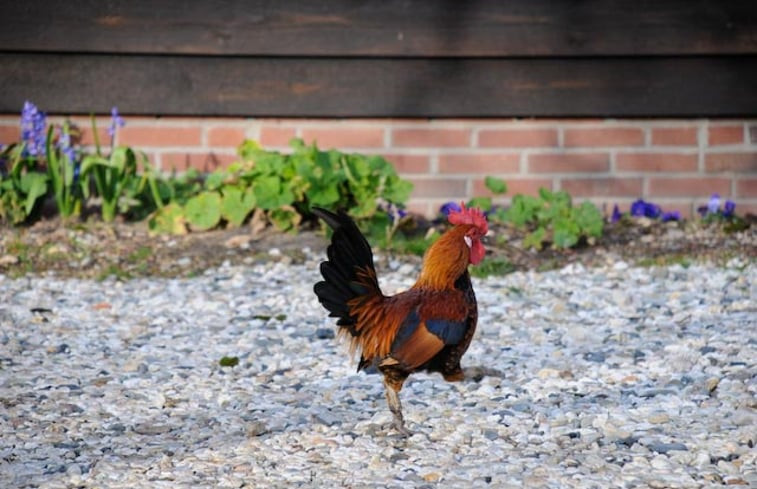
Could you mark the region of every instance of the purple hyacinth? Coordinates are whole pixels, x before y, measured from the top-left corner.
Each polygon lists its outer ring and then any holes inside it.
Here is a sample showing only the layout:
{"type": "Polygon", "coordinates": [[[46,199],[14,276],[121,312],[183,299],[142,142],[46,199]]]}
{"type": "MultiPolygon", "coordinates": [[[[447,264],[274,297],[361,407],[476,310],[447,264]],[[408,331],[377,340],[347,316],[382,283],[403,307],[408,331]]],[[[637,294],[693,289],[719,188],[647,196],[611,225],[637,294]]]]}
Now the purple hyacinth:
{"type": "Polygon", "coordinates": [[[57,146],[61,153],[68,157],[69,161],[74,162],[75,160],[75,150],[71,144],[70,133],[61,126],[59,129],[59,138],[57,144],[57,146]]]}
{"type": "Polygon", "coordinates": [[[114,106],[111,111],[111,123],[108,129],[108,133],[112,140],[116,134],[119,127],[123,127],[125,125],[125,121],[123,119],[119,114],[117,107],[114,106]]]}
{"type": "Polygon", "coordinates": [[[46,117],[45,113],[40,111],[32,102],[25,101],[22,111],[21,120],[21,139],[24,144],[22,155],[25,156],[39,157],[45,155],[46,131],[46,117]]]}
{"type": "Polygon", "coordinates": [[[459,204],[455,202],[448,202],[444,204],[440,207],[440,212],[446,216],[448,216],[451,211],[460,212],[461,208],[459,204]]]}

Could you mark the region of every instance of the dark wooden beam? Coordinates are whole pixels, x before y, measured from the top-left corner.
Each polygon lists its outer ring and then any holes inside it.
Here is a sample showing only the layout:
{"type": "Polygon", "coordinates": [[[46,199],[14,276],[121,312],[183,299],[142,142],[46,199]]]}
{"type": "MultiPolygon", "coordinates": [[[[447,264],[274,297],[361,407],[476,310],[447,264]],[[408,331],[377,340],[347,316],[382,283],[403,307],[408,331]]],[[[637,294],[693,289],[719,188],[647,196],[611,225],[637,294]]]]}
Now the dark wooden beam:
{"type": "Polygon", "coordinates": [[[27,54],[1,54],[0,105],[1,112],[17,112],[27,98],[48,112],[71,113],[107,112],[114,104],[127,114],[220,115],[310,117],[446,117],[588,116],[592,117],[675,116],[757,116],[757,56],[667,58],[447,59],[246,58],[232,57],[63,55],[27,54]]]}
{"type": "Polygon", "coordinates": [[[757,2],[753,0],[467,0],[392,0],[374,1],[332,0],[327,2],[307,0],[214,0],[190,2],[175,0],[89,0],[49,2],[44,0],[3,1],[0,22],[0,51],[272,56],[439,57],[476,57],[757,54],[757,2]]]}

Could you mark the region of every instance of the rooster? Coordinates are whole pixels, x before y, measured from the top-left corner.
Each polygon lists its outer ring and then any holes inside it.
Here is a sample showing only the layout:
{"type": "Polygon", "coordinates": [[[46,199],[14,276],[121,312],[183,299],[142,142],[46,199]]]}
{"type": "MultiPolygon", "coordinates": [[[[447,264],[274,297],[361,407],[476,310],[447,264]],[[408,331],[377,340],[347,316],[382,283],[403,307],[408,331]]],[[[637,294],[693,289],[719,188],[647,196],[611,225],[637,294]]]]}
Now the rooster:
{"type": "Polygon", "coordinates": [[[426,251],[420,275],[411,289],[392,296],[385,296],[379,287],[371,247],[352,219],[345,212],[334,213],[317,207],[312,211],[334,230],[327,252],[328,260],[321,263],[320,270],[324,280],[315,284],[314,292],[331,317],[336,317],[340,335],[348,337],[352,352],[359,350],[361,355],[357,371],[374,364],[383,375],[387,401],[393,416],[393,426],[403,437],[411,434],[405,427],[399,395],[404,382],[412,372],[423,370],[441,373],[446,381],[461,381],[463,377],[460,361],[474,334],[477,321],[477,305],[468,270],[468,264],[478,264],[486,253],[481,239],[489,231],[486,219],[480,210],[462,205],[460,211],[450,211],[448,219],[453,226],[426,251]]]}

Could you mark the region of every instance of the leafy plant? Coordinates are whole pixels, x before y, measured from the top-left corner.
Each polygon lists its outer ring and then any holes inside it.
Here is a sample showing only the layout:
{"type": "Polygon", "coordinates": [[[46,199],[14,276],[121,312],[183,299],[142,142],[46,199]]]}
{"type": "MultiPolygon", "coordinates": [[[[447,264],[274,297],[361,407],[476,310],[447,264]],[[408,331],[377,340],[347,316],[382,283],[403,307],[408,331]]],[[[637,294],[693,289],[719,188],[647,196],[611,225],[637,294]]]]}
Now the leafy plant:
{"type": "Polygon", "coordinates": [[[58,142],[54,142],[55,125],[48,128],[46,142],[46,154],[47,172],[59,214],[64,218],[66,218],[80,214],[84,196],[87,191],[87,180],[80,178],[81,169],[76,159],[76,154],[71,142],[71,127],[67,120],[59,129],[58,142]]]}
{"type": "Polygon", "coordinates": [[[25,222],[39,206],[38,205],[47,193],[48,187],[48,175],[34,170],[35,160],[21,156],[23,146],[9,145],[0,155],[0,221],[5,221],[15,225],[25,222]]]}
{"type": "Polygon", "coordinates": [[[346,209],[354,217],[363,221],[375,218],[386,218],[386,211],[378,206],[382,202],[397,205],[403,205],[412,189],[412,184],[399,178],[391,165],[382,157],[343,153],[336,150],[324,151],[295,138],[290,144],[294,152],[290,154],[264,150],[255,141],[245,140],[238,148],[239,160],[225,169],[215,171],[204,179],[192,177],[189,189],[186,182],[168,185],[169,201],[177,205],[159,210],[151,220],[151,228],[155,231],[179,232],[182,218],[192,229],[205,230],[221,225],[240,226],[257,209],[264,220],[284,231],[294,231],[313,206],[346,209]]]}
{"type": "Polygon", "coordinates": [[[5,147],[0,155],[0,219],[16,224],[20,224],[30,217],[46,194],[48,189],[48,178],[46,174],[38,170],[39,161],[44,157],[46,146],[46,115],[30,102],[26,101],[23,107],[21,117],[21,141],[17,144],[12,144],[5,147]]]}
{"type": "Polygon", "coordinates": [[[84,177],[92,175],[97,193],[101,200],[101,216],[105,222],[112,222],[118,213],[127,214],[132,207],[140,206],[140,200],[133,198],[140,195],[147,189],[151,190],[156,206],[162,206],[162,200],[154,182],[148,186],[148,181],[155,178],[147,157],[144,153],[137,153],[131,147],[115,146],[118,127],[124,126],[124,122],[118,114],[117,108],[113,107],[109,133],[111,137],[110,152],[105,156],[99,141],[95,118],[92,116],[92,128],[95,140],[95,154],[85,156],[82,162],[81,172],[84,177]],[[138,175],[138,169],[140,163],[145,172],[142,176],[138,175]]]}
{"type": "Polygon", "coordinates": [[[604,222],[600,211],[595,205],[587,201],[578,206],[573,206],[571,196],[565,191],[553,192],[544,188],[539,188],[539,197],[520,195],[514,196],[510,208],[505,211],[503,217],[517,227],[531,229],[524,239],[524,247],[542,248],[545,242],[551,242],[555,248],[568,248],[577,244],[582,237],[590,239],[600,237],[602,233],[604,222]]]}
{"type": "MultiPolygon", "coordinates": [[[[585,202],[578,206],[573,206],[571,196],[565,191],[554,192],[541,187],[538,197],[522,194],[514,195],[508,208],[493,206],[490,197],[478,197],[470,200],[468,205],[479,207],[487,214],[490,221],[508,224],[528,231],[523,240],[523,247],[528,248],[541,249],[547,242],[556,248],[568,248],[574,246],[583,238],[590,240],[601,236],[603,229],[603,218],[596,206],[590,202],[585,202]]],[[[487,177],[484,184],[495,195],[507,192],[506,181],[493,177],[487,177]]],[[[450,202],[441,207],[441,212],[446,215],[451,209],[460,210],[456,203],[450,202]]]]}

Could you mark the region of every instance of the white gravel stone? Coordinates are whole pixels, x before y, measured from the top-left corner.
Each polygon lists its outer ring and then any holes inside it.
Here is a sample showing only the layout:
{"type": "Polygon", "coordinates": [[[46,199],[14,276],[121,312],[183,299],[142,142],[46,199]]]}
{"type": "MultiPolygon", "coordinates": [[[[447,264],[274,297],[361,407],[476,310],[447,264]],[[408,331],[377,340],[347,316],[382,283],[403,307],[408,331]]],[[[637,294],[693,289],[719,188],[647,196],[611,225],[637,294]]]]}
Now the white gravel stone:
{"type": "MultiPolygon", "coordinates": [[[[479,301],[479,329],[463,362],[471,377],[459,384],[447,384],[438,375],[414,374],[401,392],[407,422],[414,435],[401,440],[387,425],[390,420],[379,375],[355,374],[355,364],[333,334],[334,326],[311,292],[321,256],[308,251],[305,266],[276,262],[214,268],[193,279],[143,279],[124,282],[65,280],[50,276],[13,279],[0,275],[0,487],[107,487],[111,488],[242,487],[709,487],[715,484],[753,484],[757,480],[754,400],[757,394],[757,267],[739,260],[724,268],[701,265],[638,269],[621,262],[599,270],[576,265],[545,273],[529,272],[473,281],[479,301]],[[239,359],[235,367],[220,367],[222,357],[239,359]]],[[[412,286],[418,267],[396,260],[380,278],[387,294],[412,286]]]]}

